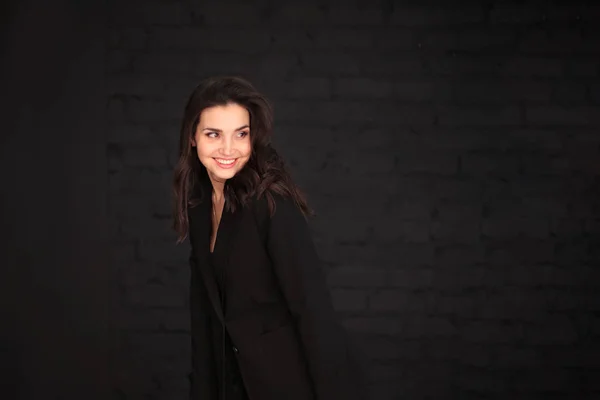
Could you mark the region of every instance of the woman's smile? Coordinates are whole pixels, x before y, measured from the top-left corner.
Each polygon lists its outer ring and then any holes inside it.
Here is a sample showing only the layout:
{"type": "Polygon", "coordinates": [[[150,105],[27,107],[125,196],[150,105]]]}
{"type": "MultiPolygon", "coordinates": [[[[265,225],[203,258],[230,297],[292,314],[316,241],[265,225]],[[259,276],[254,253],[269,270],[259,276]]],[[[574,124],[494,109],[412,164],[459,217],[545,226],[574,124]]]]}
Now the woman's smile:
{"type": "Polygon", "coordinates": [[[214,158],[217,164],[218,165],[222,168],[231,168],[236,164],[237,158],[233,159],[226,159],[218,158],[214,158]]]}

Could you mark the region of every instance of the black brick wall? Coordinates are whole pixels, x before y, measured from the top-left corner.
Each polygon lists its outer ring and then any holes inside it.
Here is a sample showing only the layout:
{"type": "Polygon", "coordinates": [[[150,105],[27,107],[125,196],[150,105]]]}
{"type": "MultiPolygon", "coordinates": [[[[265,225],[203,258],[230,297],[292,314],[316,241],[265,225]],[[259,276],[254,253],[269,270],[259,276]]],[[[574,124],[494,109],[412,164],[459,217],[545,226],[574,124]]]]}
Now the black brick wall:
{"type": "Polygon", "coordinates": [[[600,321],[599,271],[600,251],[600,133],[600,6],[591,1],[549,5],[541,1],[404,2],[355,0],[343,2],[243,1],[110,1],[107,70],[109,207],[114,267],[118,278],[118,349],[114,367],[116,399],[185,399],[190,348],[187,308],[188,246],[175,246],[170,226],[170,183],[185,98],[202,77],[219,73],[240,73],[253,80],[276,104],[276,143],[319,215],[312,221],[315,242],[327,268],[336,308],[369,357],[373,400],[409,398],[590,399],[600,397],[600,321]]]}

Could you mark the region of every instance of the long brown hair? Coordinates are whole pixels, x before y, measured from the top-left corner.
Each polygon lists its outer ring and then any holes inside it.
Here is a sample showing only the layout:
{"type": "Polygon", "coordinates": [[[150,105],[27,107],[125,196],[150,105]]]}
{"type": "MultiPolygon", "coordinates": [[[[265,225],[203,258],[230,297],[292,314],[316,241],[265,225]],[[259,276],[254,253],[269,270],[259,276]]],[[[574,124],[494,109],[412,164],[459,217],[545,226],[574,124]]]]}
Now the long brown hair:
{"type": "Polygon", "coordinates": [[[234,212],[237,207],[244,207],[254,197],[266,196],[271,216],[275,211],[274,193],[291,198],[306,217],[313,214],[307,203],[305,196],[294,183],[282,159],[271,144],[273,125],[273,109],[270,103],[251,83],[239,76],[217,76],[203,80],[192,93],[185,108],[180,133],[179,158],[174,170],[173,192],[174,196],[173,228],[178,234],[177,244],[183,242],[188,234],[188,207],[192,207],[202,201],[208,178],[206,169],[199,160],[192,143],[201,112],[206,108],[234,103],[247,109],[250,116],[250,125],[251,155],[245,166],[232,178],[225,182],[224,194],[228,211],[234,212]]]}

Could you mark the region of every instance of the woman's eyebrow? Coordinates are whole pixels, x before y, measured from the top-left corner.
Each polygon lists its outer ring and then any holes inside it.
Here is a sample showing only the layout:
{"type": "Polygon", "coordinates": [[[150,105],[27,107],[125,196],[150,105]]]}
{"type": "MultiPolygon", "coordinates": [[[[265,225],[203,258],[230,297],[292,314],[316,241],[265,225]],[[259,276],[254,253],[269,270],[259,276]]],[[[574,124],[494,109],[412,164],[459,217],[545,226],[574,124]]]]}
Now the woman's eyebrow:
{"type": "MultiPolygon", "coordinates": [[[[208,130],[218,132],[222,132],[222,130],[214,128],[207,127],[202,130],[208,130]]],[[[240,127],[234,130],[238,131],[236,130],[241,130],[249,127],[249,125],[245,125],[240,127]]]]}

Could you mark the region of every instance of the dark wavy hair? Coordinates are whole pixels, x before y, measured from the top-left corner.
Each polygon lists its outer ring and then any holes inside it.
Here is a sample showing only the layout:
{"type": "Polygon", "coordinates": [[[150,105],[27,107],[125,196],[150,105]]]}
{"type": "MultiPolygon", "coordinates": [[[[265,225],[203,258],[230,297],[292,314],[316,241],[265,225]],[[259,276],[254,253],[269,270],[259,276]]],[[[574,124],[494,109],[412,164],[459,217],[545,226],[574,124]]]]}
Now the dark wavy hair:
{"type": "Polygon", "coordinates": [[[180,133],[179,158],[174,170],[173,194],[174,194],[173,228],[178,234],[177,244],[183,242],[188,234],[188,207],[193,207],[202,201],[209,181],[206,169],[199,160],[196,150],[191,146],[201,112],[206,108],[233,103],[241,106],[248,110],[250,118],[251,155],[244,167],[232,178],[225,182],[224,194],[228,211],[234,212],[236,208],[246,206],[252,198],[260,198],[266,196],[271,216],[275,211],[274,193],[291,198],[306,217],[314,214],[307,204],[305,196],[294,183],[283,160],[271,144],[273,125],[273,108],[269,101],[247,80],[238,76],[217,76],[205,79],[193,90],[185,108],[180,133]]]}

